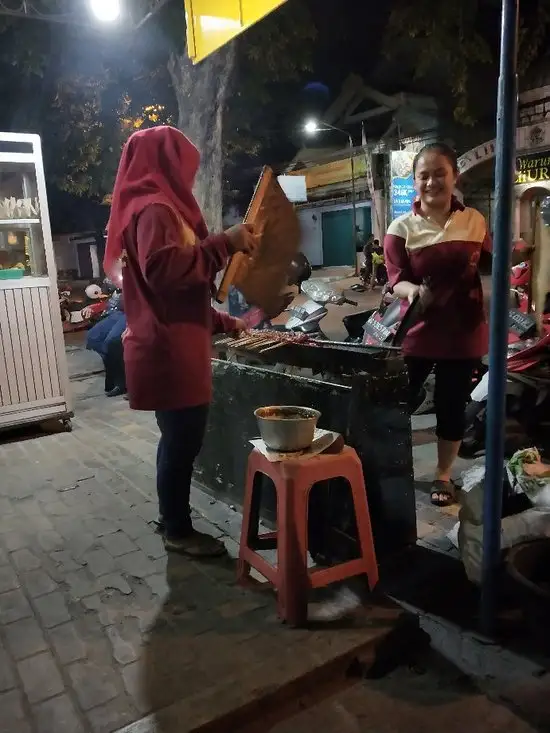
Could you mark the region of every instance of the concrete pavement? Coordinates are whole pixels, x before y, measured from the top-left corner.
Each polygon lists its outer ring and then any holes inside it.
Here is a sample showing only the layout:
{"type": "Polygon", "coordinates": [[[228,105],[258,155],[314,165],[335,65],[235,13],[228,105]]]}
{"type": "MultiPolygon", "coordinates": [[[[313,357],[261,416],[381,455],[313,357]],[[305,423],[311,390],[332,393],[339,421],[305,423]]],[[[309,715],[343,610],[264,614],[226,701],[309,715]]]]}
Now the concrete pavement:
{"type": "MultiPolygon", "coordinates": [[[[295,631],[284,628],[276,619],[272,597],[267,592],[236,587],[234,562],[203,564],[167,556],[149,523],[155,517],[154,480],[155,427],[151,415],[130,412],[125,401],[103,397],[101,375],[72,382],[78,394],[74,432],[0,445],[0,733],[180,733],[201,729],[216,717],[223,722],[205,729],[247,733],[274,728],[274,733],[299,733],[320,728],[326,733],[414,733],[430,729],[456,731],[467,729],[531,733],[532,716],[550,726],[550,686],[537,670],[532,671],[457,629],[454,636],[436,620],[423,620],[439,650],[461,663],[465,671],[493,681],[507,669],[505,682],[481,692],[454,673],[442,683],[438,660],[426,660],[426,674],[404,669],[381,681],[357,684],[348,691],[341,691],[344,665],[367,641],[374,625],[378,634],[388,623],[388,614],[375,618],[373,610],[346,629],[295,631]],[[344,664],[327,680],[315,675],[334,664],[344,664]],[[309,710],[285,723],[277,721],[302,707],[309,710]],[[225,717],[234,709],[241,711],[236,718],[225,717]]],[[[196,525],[223,539],[232,558],[236,556],[241,517],[237,511],[195,490],[192,499],[196,525]]],[[[422,492],[418,495],[419,525],[424,521],[427,535],[434,535],[442,517],[422,492]]]]}
{"type": "Polygon", "coordinates": [[[241,515],[198,491],[193,494],[195,526],[224,540],[229,552],[228,560],[202,564],[166,554],[150,523],[157,516],[154,489],[156,430],[151,414],[130,412],[126,401],[101,397],[101,376],[72,383],[80,392],[72,433],[52,434],[0,446],[0,733],[109,733],[125,728],[128,733],[180,733],[203,730],[237,730],[241,724],[267,710],[280,710],[312,685],[343,675],[357,654],[374,654],[374,643],[388,633],[401,611],[390,605],[361,610],[349,627],[311,630],[289,630],[277,620],[273,595],[265,590],[236,586],[235,558],[241,515]]]}
{"type": "MultiPolygon", "coordinates": [[[[345,692],[322,686],[316,672],[340,664],[338,680],[346,663],[378,633],[389,627],[391,613],[361,615],[349,629],[296,631],[283,628],[276,619],[272,597],[267,592],[236,587],[234,563],[241,518],[239,512],[194,490],[192,500],[196,525],[225,541],[230,559],[224,563],[202,564],[167,556],[149,524],[156,514],[154,495],[154,459],[157,434],[151,415],[130,412],[125,401],[104,398],[101,375],[82,377],[102,367],[96,356],[72,343],[68,356],[76,400],[75,431],[0,446],[0,733],[179,733],[203,729],[248,733],[273,729],[274,733],[300,733],[318,728],[327,733],[411,733],[432,729],[528,732],[536,729],[522,720],[524,708],[534,704],[544,723],[550,725],[543,703],[550,686],[525,674],[523,690],[516,682],[514,703],[503,703],[500,688],[495,702],[453,673],[442,683],[438,660],[426,660],[426,675],[403,669],[384,681],[359,684],[345,692]],[[287,704],[291,708],[308,707],[308,711],[283,723],[276,722],[287,704]],[[336,694],[320,704],[319,692],[336,694]]],[[[455,523],[454,510],[443,513],[430,506],[428,495],[422,490],[417,495],[419,535],[427,545],[444,553],[452,552],[441,530],[455,523]]],[[[417,419],[416,474],[420,480],[428,476],[434,456],[433,417],[417,419]]],[[[343,309],[335,308],[327,330],[339,339],[343,309]]],[[[362,307],[380,297],[367,294],[362,307]]]]}

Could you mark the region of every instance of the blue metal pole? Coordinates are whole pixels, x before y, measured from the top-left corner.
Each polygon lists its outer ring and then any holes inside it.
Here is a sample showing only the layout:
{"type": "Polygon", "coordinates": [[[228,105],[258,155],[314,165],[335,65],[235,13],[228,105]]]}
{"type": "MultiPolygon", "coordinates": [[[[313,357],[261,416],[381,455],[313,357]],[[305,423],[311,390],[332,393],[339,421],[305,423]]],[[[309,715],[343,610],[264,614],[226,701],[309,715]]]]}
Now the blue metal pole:
{"type": "Polygon", "coordinates": [[[510,263],[513,219],[517,109],[517,58],[519,11],[519,0],[502,0],[500,71],[498,88],[495,184],[495,212],[491,310],[490,315],[489,386],[486,431],[486,468],[483,513],[483,549],[481,603],[480,613],[482,630],[486,633],[491,633],[496,618],[497,574],[500,563],[500,543],[504,454],[504,425],[505,415],[510,263]]]}

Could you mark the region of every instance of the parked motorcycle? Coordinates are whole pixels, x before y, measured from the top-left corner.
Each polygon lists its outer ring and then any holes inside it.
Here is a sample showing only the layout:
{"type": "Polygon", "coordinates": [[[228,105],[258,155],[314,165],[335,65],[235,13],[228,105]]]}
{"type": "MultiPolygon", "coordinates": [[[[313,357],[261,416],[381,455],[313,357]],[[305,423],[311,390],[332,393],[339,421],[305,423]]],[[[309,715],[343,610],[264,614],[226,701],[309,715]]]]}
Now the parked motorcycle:
{"type": "Polygon", "coordinates": [[[59,303],[64,332],[70,332],[82,330],[89,328],[95,324],[107,307],[107,301],[110,295],[105,292],[101,286],[95,283],[91,283],[85,288],[83,296],[75,296],[70,285],[65,285],[59,288],[59,303]],[[87,314],[83,315],[86,310],[87,314]]]}
{"type": "MultiPolygon", "coordinates": [[[[525,314],[530,313],[530,307],[529,303],[530,299],[531,277],[531,263],[527,261],[512,267],[510,280],[511,288],[511,294],[514,306],[520,311],[525,314]]],[[[550,293],[548,293],[544,305],[544,314],[550,313],[550,293]]]]}
{"type": "MultiPolygon", "coordinates": [[[[538,428],[546,422],[550,405],[550,318],[546,317],[543,323],[543,334],[536,335],[536,322],[534,317],[513,309],[510,313],[510,330],[507,366],[506,409],[506,421],[509,427],[515,425],[515,432],[520,432],[529,442],[538,428]]],[[[486,436],[487,402],[490,373],[487,369],[482,377],[471,393],[471,401],[466,408],[466,432],[460,451],[462,457],[471,458],[484,451],[486,436]]],[[[509,452],[513,452],[519,445],[510,445],[509,452]]],[[[483,360],[487,367],[487,357],[483,360]]]]}
{"type": "MultiPolygon", "coordinates": [[[[380,303],[377,309],[363,311],[344,317],[344,324],[348,333],[346,342],[359,343],[374,346],[386,345],[391,346],[401,345],[407,330],[411,327],[418,316],[417,308],[411,306],[407,311],[402,327],[401,311],[402,301],[394,295],[391,287],[388,282],[383,289],[380,303]]],[[[433,412],[434,404],[435,377],[431,373],[426,380],[413,405],[413,414],[418,415],[433,412]]]]}
{"type": "Polygon", "coordinates": [[[276,328],[288,331],[306,334],[314,339],[329,340],[321,328],[321,322],[328,313],[327,305],[335,305],[340,306],[347,304],[357,307],[357,302],[347,298],[340,292],[334,290],[324,283],[313,281],[307,281],[302,284],[302,289],[309,299],[301,305],[291,307],[287,310],[289,317],[285,325],[276,328]]]}
{"type": "Polygon", "coordinates": [[[331,304],[340,306],[346,303],[357,307],[357,302],[347,299],[343,294],[332,289],[325,284],[308,281],[303,283],[301,289],[309,298],[301,305],[292,305],[283,310],[289,314],[287,322],[282,325],[274,325],[267,319],[260,320],[263,313],[257,309],[249,311],[243,319],[248,327],[292,332],[306,334],[314,339],[329,340],[322,330],[320,323],[328,313],[327,305],[331,304]]]}
{"type": "Polygon", "coordinates": [[[100,301],[87,306],[83,309],[82,314],[84,319],[90,322],[94,325],[114,312],[123,311],[122,302],[122,293],[121,289],[116,287],[107,277],[103,283],[102,289],[106,299],[104,298],[100,301]]]}
{"type": "Polygon", "coordinates": [[[347,332],[346,342],[353,343],[363,343],[365,325],[371,317],[378,313],[381,318],[389,306],[397,300],[389,283],[386,283],[382,291],[381,299],[378,308],[365,310],[350,314],[344,317],[343,322],[347,332]]]}
{"type": "Polygon", "coordinates": [[[232,316],[241,318],[249,329],[266,328],[272,328],[271,320],[285,311],[294,299],[296,294],[301,292],[303,283],[311,277],[312,268],[308,258],[301,251],[295,255],[288,268],[286,287],[290,290],[285,294],[281,295],[280,302],[269,315],[259,307],[249,305],[240,291],[234,287],[230,288],[228,299],[229,312],[232,316]]]}

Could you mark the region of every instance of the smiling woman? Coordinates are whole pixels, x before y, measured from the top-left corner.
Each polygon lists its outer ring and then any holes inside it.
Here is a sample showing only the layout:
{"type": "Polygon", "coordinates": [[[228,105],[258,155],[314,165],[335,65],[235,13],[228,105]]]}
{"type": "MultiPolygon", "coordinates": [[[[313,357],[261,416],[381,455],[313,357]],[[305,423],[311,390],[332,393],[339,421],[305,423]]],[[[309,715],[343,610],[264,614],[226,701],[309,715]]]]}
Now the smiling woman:
{"type": "Polygon", "coordinates": [[[437,143],[424,147],[414,159],[413,168],[415,189],[418,197],[411,211],[393,221],[385,238],[385,256],[389,280],[397,296],[403,299],[403,311],[418,297],[423,315],[404,338],[403,347],[409,373],[411,397],[412,402],[431,371],[435,370],[435,408],[437,420],[438,463],[432,488],[432,503],[446,506],[455,501],[455,489],[451,479],[451,471],[464,434],[464,411],[469,394],[473,369],[488,349],[488,326],[483,303],[483,295],[478,263],[483,250],[491,251],[491,243],[484,217],[477,210],[462,206],[453,195],[458,175],[456,153],[446,145],[437,143]]]}

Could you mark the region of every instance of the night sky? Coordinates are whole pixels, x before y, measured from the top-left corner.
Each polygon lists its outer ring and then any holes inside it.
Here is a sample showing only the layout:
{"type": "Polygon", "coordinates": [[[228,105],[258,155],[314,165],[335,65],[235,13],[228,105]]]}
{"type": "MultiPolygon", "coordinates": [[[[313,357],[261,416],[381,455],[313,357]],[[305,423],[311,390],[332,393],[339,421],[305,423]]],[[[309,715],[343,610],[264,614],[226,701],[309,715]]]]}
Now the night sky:
{"type": "MultiPolygon", "coordinates": [[[[435,65],[424,78],[415,78],[414,69],[419,47],[416,41],[404,41],[399,48],[383,49],[383,41],[392,2],[376,2],[372,0],[288,0],[308,4],[317,30],[312,72],[287,92],[292,95],[293,107],[291,116],[271,120],[277,131],[276,139],[271,148],[262,152],[262,160],[250,161],[251,171],[244,178],[254,177],[254,168],[266,162],[277,164],[288,162],[305,142],[300,130],[304,120],[311,115],[321,115],[339,94],[343,83],[349,74],[354,73],[362,77],[366,83],[385,93],[412,92],[434,95],[437,99],[444,117],[453,117],[452,79],[446,78],[440,67],[435,65]]],[[[478,68],[470,79],[471,95],[476,101],[479,124],[490,127],[494,124],[497,68],[496,64],[478,68]]],[[[500,27],[499,9],[500,1],[488,2],[478,19],[478,26],[490,40],[495,58],[497,57],[500,27]]],[[[147,29],[147,41],[140,45],[140,51],[146,54],[164,47],[162,35],[152,22],[147,29]]],[[[97,62],[95,44],[82,44],[79,48],[80,69],[86,74],[97,62]]],[[[338,145],[341,138],[323,135],[317,144],[325,146],[338,145]]],[[[131,75],[133,70],[130,59],[117,58],[117,63],[131,75]]],[[[522,0],[522,11],[529,13],[535,6],[537,0],[522,0]]],[[[18,94],[10,95],[11,106],[21,97],[22,89],[17,89],[18,94]]],[[[352,132],[356,138],[360,136],[360,128],[352,132]]],[[[166,84],[166,98],[170,97],[171,91],[166,84]]],[[[117,49],[115,44],[111,50],[116,59],[117,49]]],[[[245,34],[239,42],[247,42],[245,34]]],[[[386,119],[379,122],[383,127],[386,119]]]]}

